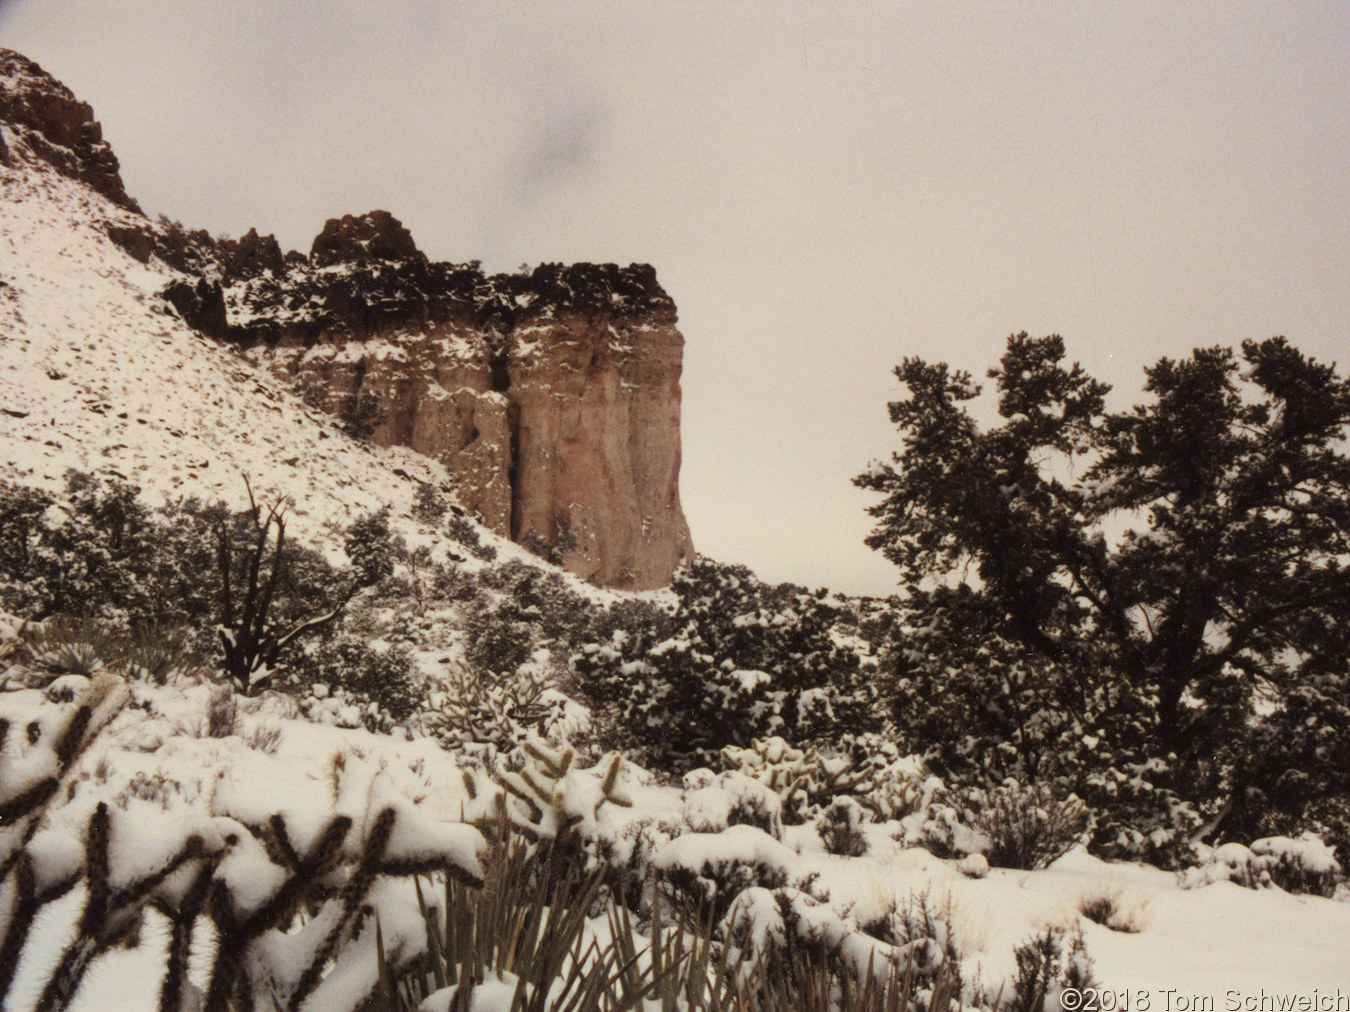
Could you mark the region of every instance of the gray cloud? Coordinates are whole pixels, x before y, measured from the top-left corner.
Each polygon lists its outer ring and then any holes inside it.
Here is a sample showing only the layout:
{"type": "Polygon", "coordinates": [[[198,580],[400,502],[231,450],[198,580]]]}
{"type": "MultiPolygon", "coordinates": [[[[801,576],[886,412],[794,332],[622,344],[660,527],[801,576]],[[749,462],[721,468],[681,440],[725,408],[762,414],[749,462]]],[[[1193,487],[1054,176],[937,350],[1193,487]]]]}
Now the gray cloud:
{"type": "Polygon", "coordinates": [[[596,104],[580,103],[560,110],[550,115],[539,124],[511,168],[511,173],[519,199],[525,199],[541,188],[563,184],[595,168],[597,153],[604,133],[605,114],[596,104]]]}
{"type": "Polygon", "coordinates": [[[2,25],[7,17],[16,11],[20,5],[20,0],[0,0],[0,25],[2,25]]]}

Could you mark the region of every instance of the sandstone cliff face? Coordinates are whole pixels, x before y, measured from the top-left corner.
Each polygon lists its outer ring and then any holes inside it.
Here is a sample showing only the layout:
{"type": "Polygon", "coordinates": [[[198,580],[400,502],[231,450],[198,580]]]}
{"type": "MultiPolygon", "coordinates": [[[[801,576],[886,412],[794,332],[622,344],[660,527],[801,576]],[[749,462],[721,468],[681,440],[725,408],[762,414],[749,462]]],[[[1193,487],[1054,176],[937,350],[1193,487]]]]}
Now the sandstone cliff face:
{"type": "Polygon", "coordinates": [[[207,287],[201,302],[220,306],[227,338],[243,344],[252,356],[291,380],[314,403],[359,424],[365,421],[375,442],[406,445],[447,465],[461,501],[495,531],[525,544],[554,549],[568,569],[600,585],[631,589],[660,587],[693,551],[678,495],[680,387],[683,342],[673,305],[648,265],[544,265],[527,275],[484,276],[476,265],[435,264],[416,251],[406,230],[385,212],[328,222],[309,257],[278,266],[274,257],[223,251],[249,267],[227,268],[218,292],[207,287]]]}

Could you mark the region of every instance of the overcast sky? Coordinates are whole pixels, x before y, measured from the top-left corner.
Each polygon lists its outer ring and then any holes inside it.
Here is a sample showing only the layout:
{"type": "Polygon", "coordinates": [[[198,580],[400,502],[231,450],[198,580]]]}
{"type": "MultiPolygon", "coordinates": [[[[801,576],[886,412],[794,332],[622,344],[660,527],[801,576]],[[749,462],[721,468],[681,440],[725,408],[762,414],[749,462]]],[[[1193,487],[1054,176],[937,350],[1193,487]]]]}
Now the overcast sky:
{"type": "Polygon", "coordinates": [[[296,0],[0,0],[0,44],[31,56],[93,105],[120,159],[127,188],[151,212],[235,236],[254,226],[303,251],[328,217],[385,207],[402,220],[429,256],[506,270],[542,261],[651,262],[678,305],[685,347],[682,496],[698,550],[776,579],[877,594],[895,588],[895,570],[863,546],[870,496],[851,487],[850,477],[898,445],[885,406],[902,393],[890,370],[905,354],[943,360],[983,375],[1013,331],[1063,334],[1071,355],[1117,386],[1118,405],[1136,399],[1143,364],[1199,346],[1281,334],[1322,359],[1350,360],[1350,3],[1033,3],[503,2],[296,0]]]}

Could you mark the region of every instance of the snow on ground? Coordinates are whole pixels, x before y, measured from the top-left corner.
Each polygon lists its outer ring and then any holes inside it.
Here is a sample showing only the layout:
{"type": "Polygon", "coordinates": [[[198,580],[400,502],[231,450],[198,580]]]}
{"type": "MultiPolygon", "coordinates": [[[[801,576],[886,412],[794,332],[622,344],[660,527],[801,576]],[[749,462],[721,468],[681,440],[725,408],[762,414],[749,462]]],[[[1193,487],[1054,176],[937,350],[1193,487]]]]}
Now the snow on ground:
{"type": "Polygon", "coordinates": [[[967,967],[978,968],[986,982],[1013,973],[1012,948],[1043,926],[1080,924],[1101,987],[1114,990],[1147,990],[1161,1003],[1165,989],[1215,996],[1221,1009],[1226,991],[1333,992],[1338,986],[1350,995],[1350,903],[1309,896],[1293,896],[1275,888],[1251,890],[1224,881],[1195,889],[1182,888],[1178,875],[1144,865],[1104,862],[1079,849],[1063,857],[1047,870],[1032,872],[994,869],[983,879],[966,878],[952,861],[939,860],[923,850],[900,848],[875,826],[869,854],[859,859],[826,855],[815,841],[805,840],[797,873],[816,872],[833,905],[865,922],[894,902],[926,895],[931,910],[950,905],[956,937],[967,967]],[[1079,916],[1081,900],[1108,895],[1140,929],[1136,934],[1113,930],[1079,916]]]}
{"type": "Polygon", "coordinates": [[[378,448],[343,438],[328,418],[312,410],[234,352],[192,332],[156,295],[173,277],[156,259],[143,266],[110,242],[100,229],[101,222],[131,217],[78,184],[48,172],[22,167],[0,171],[0,325],[5,345],[0,365],[0,445],[10,466],[6,477],[28,484],[59,488],[67,469],[118,474],[154,493],[244,502],[246,476],[261,497],[294,496],[293,524],[311,536],[389,502],[405,513],[418,481],[444,481],[444,471],[405,448],[378,448]]]}
{"type": "MultiPolygon", "coordinates": [[[[1101,987],[1131,994],[1132,1009],[1146,993],[1153,1012],[1196,1012],[1179,1002],[1191,996],[1212,997],[1214,1010],[1251,995],[1350,993],[1350,902],[1287,894],[1278,888],[1251,890],[1226,882],[1184,889],[1179,876],[1146,866],[1103,862],[1078,849],[1038,873],[995,869],[979,880],[961,875],[957,863],[898,845],[899,823],[868,826],[869,853],[857,858],[829,855],[811,827],[787,827],[781,844],[745,825],[707,836],[690,831],[687,819],[701,802],[695,795],[630,767],[624,781],[634,807],[609,810],[612,833],[646,824],[675,839],[656,863],[684,863],[747,851],[786,869],[790,883],[803,883],[838,915],[866,923],[922,897],[931,911],[948,911],[965,972],[995,989],[1015,971],[1013,948],[1047,925],[1080,925],[1101,987]],[[1110,895],[1134,933],[1110,930],[1079,915],[1082,899],[1110,895]]],[[[171,814],[282,811],[299,838],[333,811],[333,758],[342,753],[352,787],[339,803],[355,815],[374,798],[398,797],[421,812],[427,825],[444,827],[473,812],[455,759],[427,738],[409,741],[296,720],[282,697],[244,700],[240,736],[201,737],[210,690],[206,687],[136,687],[138,708],[122,713],[82,762],[81,790],[126,802],[128,783],[173,782],[154,799],[171,814]],[[258,747],[260,728],[280,732],[274,753],[258,747]]],[[[83,1010],[145,1009],[158,982],[164,942],[163,920],[152,916],[138,949],[113,955],[90,976],[76,1007],[83,1010]]],[[[35,976],[45,966],[41,951],[67,935],[76,908],[68,898],[42,929],[49,941],[28,958],[25,972],[35,976]]],[[[42,703],[34,691],[0,695],[0,716],[19,717],[42,703]]]]}

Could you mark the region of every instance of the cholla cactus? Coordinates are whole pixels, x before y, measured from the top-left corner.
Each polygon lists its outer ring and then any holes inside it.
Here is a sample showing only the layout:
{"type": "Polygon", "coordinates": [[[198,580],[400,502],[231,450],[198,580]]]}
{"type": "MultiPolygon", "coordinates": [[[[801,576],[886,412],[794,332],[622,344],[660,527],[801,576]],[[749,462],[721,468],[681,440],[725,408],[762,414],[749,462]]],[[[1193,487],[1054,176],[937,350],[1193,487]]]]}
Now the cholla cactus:
{"type": "Polygon", "coordinates": [[[771,788],[782,798],[784,815],[800,820],[840,796],[853,796],[879,820],[898,819],[920,807],[927,792],[918,765],[880,748],[858,765],[846,755],[825,755],[814,747],[804,750],[792,747],[782,737],[753,740],[749,749],[730,745],[722,749],[721,756],[725,767],[748,775],[771,788]]]}
{"type": "Polygon", "coordinates": [[[594,767],[583,771],[576,766],[576,753],[570,746],[554,750],[536,739],[529,739],[521,747],[531,761],[519,773],[507,772],[501,778],[502,785],[509,794],[523,804],[525,810],[508,811],[511,824],[533,839],[559,839],[575,832],[590,836],[594,831],[603,806],[608,803],[619,807],[631,807],[633,801],[619,784],[624,762],[619,754],[613,752],[594,767]]]}
{"type": "Polygon", "coordinates": [[[447,680],[447,692],[433,694],[431,711],[424,718],[425,727],[447,745],[460,746],[468,743],[491,744],[502,750],[508,750],[527,737],[530,732],[546,733],[559,715],[557,706],[549,703],[543,698],[552,681],[548,673],[541,665],[527,665],[515,673],[504,675],[472,670],[462,665],[451,670],[447,680]]]}
{"type": "Polygon", "coordinates": [[[411,906],[411,876],[436,872],[467,883],[480,883],[487,840],[472,826],[435,819],[399,790],[388,773],[370,763],[334,761],[331,805],[322,798],[278,810],[276,800],[222,770],[205,812],[125,795],[122,807],[77,788],[73,768],[90,743],[129,699],[122,680],[106,675],[95,680],[73,706],[51,708],[20,726],[0,717],[0,1005],[8,1007],[21,956],[45,908],[83,884],[68,943],[25,985],[38,994],[37,1007],[57,1011],[68,1006],[88,971],[108,950],[134,937],[148,908],[154,907],[169,921],[169,936],[157,1007],[163,1012],[198,1006],[205,1012],[250,1008],[342,1008],[332,992],[375,986],[373,913],[411,906]],[[188,959],[200,946],[203,920],[214,937],[200,1006],[189,996],[188,959]]]}
{"type": "Polygon", "coordinates": [[[855,770],[848,757],[823,755],[814,747],[807,750],[793,748],[783,738],[775,737],[753,740],[750,749],[727,745],[720,754],[727,769],[738,770],[765,784],[782,798],[785,813],[801,820],[810,808],[826,803],[837,794],[866,794],[874,784],[872,770],[855,770]]]}

